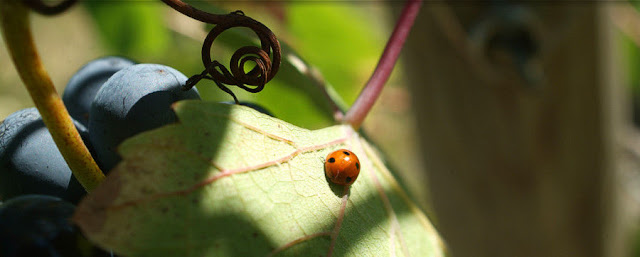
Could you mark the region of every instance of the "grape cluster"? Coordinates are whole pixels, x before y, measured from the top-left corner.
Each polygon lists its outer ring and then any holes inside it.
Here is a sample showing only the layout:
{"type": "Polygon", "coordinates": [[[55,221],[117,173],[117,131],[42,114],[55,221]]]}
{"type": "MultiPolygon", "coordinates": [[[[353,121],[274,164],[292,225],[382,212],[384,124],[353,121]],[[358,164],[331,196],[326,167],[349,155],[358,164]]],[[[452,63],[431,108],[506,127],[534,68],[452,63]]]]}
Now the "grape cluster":
{"type": "MultiPolygon", "coordinates": [[[[84,195],[84,189],[72,175],[71,171],[60,153],[36,108],[28,108],[16,112],[6,118],[0,126],[0,199],[8,199],[16,196],[28,194],[41,194],[59,197],[73,203],[77,202],[84,195]]],[[[76,128],[86,142],[88,138],[88,130],[82,125],[75,121],[76,128]]]]}
{"type": "Polygon", "coordinates": [[[80,232],[77,227],[72,224],[70,219],[74,211],[74,205],[56,197],[44,195],[23,195],[11,199],[0,205],[0,256],[7,257],[102,257],[114,256],[113,254],[102,250],[92,245],[80,232]]]}
{"type": "MultiPolygon", "coordinates": [[[[86,193],[74,176],[60,153],[36,108],[27,108],[11,114],[0,125],[0,257],[29,256],[112,256],[114,255],[92,247],[69,220],[76,205],[86,193]]],[[[63,93],[63,101],[82,139],[103,172],[107,173],[121,160],[116,149],[121,142],[136,134],[176,122],[177,117],[170,107],[175,101],[201,98],[195,87],[185,91],[181,88],[187,80],[186,76],[171,67],[157,64],[138,64],[126,58],[110,56],[94,60],[82,67],[69,81],[63,93]]],[[[240,104],[272,116],[270,112],[260,105],[249,102],[240,102],[240,104]]]]}
{"type": "MultiPolygon", "coordinates": [[[[60,153],[36,108],[28,108],[11,114],[0,125],[0,201],[5,201],[0,207],[0,256],[99,256],[107,253],[87,251],[92,246],[85,242],[69,220],[75,205],[86,193],[74,176],[60,153]]],[[[188,78],[173,68],[156,64],[139,64],[122,57],[106,57],[92,61],[80,69],[70,80],[63,93],[63,101],[69,112],[80,135],[103,171],[108,172],[120,159],[115,148],[125,139],[141,132],[156,128],[176,121],[176,116],[169,106],[174,102],[187,99],[201,99],[195,87],[184,92],[181,88],[188,78]]]]}

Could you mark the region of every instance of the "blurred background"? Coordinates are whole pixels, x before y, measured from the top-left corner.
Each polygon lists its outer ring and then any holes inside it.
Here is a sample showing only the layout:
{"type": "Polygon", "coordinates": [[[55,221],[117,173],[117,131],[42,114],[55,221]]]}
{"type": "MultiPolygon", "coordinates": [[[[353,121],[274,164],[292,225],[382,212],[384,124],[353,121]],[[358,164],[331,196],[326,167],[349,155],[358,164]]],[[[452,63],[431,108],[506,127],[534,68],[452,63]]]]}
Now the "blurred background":
{"type": "Polygon", "coordinates": [[[436,225],[454,256],[640,256],[638,230],[639,155],[637,125],[631,120],[637,114],[638,74],[638,29],[640,22],[637,3],[624,1],[426,1],[405,48],[405,69],[416,115],[428,187],[436,225]]]}

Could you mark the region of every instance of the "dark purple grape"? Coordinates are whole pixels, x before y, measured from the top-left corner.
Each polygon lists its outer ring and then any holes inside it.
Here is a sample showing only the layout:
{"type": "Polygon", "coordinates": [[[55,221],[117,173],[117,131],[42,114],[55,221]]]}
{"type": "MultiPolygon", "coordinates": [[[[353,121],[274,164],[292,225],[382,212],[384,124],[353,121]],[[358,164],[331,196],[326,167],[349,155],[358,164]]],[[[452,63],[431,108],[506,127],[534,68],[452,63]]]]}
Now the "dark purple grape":
{"type": "MultiPolygon", "coordinates": [[[[0,200],[27,194],[42,194],[54,196],[76,203],[85,193],[84,189],[72,175],[71,171],[60,153],[36,108],[28,108],[13,113],[0,124],[0,200]]],[[[88,132],[80,123],[75,122],[76,127],[86,143],[88,136],[88,132]]]]}
{"type": "Polygon", "coordinates": [[[118,71],[105,83],[97,93],[91,107],[89,123],[90,139],[96,154],[97,160],[104,172],[108,172],[120,161],[120,157],[117,153],[117,146],[126,139],[139,133],[163,126],[177,121],[177,117],[170,107],[176,101],[188,99],[201,99],[195,87],[183,92],[182,87],[188,78],[178,71],[170,67],[156,64],[137,64],[118,71]]]}
{"type": "Polygon", "coordinates": [[[24,195],[9,200],[0,205],[0,257],[100,257],[112,256],[111,254],[95,247],[81,234],[79,230],[71,221],[75,206],[58,198],[44,195],[24,195]]]}
{"type": "Polygon", "coordinates": [[[88,120],[91,104],[97,92],[100,88],[113,74],[122,69],[135,64],[134,61],[122,57],[112,56],[108,56],[91,61],[78,70],[70,79],[64,90],[62,98],[67,109],[72,117],[85,126],[88,126],[88,120]]]}

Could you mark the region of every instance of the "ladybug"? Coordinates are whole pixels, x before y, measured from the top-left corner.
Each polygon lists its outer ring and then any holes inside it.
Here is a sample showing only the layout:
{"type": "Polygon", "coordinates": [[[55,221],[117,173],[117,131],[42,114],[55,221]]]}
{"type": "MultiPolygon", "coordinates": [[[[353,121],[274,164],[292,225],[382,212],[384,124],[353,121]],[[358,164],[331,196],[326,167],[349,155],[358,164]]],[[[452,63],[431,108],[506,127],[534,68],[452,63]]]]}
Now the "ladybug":
{"type": "Polygon", "coordinates": [[[331,153],[326,157],[325,164],[325,173],[328,178],[334,183],[341,185],[349,186],[354,183],[358,176],[360,171],[360,164],[358,159],[356,155],[352,152],[348,150],[344,149],[340,149],[331,153]]]}

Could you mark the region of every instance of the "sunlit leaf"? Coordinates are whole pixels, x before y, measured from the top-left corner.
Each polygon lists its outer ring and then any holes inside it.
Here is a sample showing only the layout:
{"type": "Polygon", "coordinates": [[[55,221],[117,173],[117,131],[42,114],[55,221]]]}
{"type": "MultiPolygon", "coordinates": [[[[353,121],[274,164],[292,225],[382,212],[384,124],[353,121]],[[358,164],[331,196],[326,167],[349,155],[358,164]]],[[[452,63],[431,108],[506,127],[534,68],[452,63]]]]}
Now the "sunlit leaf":
{"type": "Polygon", "coordinates": [[[331,253],[335,256],[443,256],[443,246],[437,233],[421,211],[414,205],[391,175],[374,149],[349,126],[339,125],[317,130],[306,130],[260,113],[246,107],[195,101],[183,101],[174,106],[180,122],[131,138],[119,147],[124,159],[103,183],[80,204],[74,218],[89,238],[101,246],[127,256],[325,256],[331,253]],[[358,155],[361,163],[361,174],[349,190],[331,183],[325,178],[323,159],[331,152],[341,148],[349,149],[358,155]]]}

